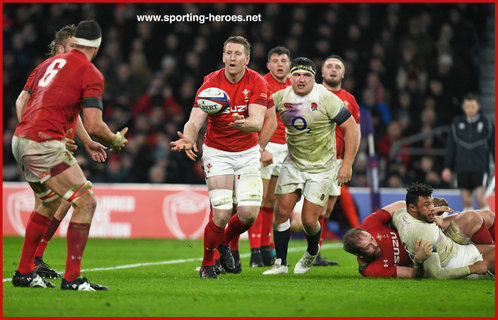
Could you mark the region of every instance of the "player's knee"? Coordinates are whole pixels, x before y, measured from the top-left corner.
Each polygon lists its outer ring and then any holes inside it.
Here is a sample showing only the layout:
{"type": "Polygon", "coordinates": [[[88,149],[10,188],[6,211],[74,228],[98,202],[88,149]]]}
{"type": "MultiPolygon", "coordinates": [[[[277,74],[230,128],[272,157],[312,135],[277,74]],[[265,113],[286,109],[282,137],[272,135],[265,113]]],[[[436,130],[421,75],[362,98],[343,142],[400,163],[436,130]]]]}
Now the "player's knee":
{"type": "Polygon", "coordinates": [[[64,195],[63,198],[68,202],[75,207],[79,207],[80,208],[84,207],[92,212],[96,209],[96,200],[93,193],[92,189],[92,184],[90,181],[86,181],[86,182],[72,186],[64,195]]]}
{"type": "Polygon", "coordinates": [[[273,230],[280,232],[288,230],[291,227],[290,220],[288,219],[281,223],[279,223],[274,221],[273,226],[273,230]]]}
{"type": "Polygon", "coordinates": [[[215,189],[209,191],[209,195],[211,203],[214,209],[225,210],[232,210],[233,208],[233,191],[229,189],[215,189]]]}
{"type": "Polygon", "coordinates": [[[247,172],[240,176],[240,181],[237,182],[236,197],[238,202],[238,206],[261,206],[262,200],[262,183],[260,175],[256,172],[247,172]]]}

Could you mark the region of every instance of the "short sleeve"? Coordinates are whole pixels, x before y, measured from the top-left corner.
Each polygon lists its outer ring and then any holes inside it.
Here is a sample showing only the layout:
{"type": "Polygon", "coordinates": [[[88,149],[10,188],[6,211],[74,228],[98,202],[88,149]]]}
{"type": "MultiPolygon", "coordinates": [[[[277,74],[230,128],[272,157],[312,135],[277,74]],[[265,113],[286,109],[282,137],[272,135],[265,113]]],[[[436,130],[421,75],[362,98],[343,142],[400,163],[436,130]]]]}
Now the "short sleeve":
{"type": "Polygon", "coordinates": [[[268,103],[268,85],[265,79],[261,76],[257,74],[254,78],[254,84],[251,96],[249,98],[249,104],[258,104],[267,107],[268,103]]]}

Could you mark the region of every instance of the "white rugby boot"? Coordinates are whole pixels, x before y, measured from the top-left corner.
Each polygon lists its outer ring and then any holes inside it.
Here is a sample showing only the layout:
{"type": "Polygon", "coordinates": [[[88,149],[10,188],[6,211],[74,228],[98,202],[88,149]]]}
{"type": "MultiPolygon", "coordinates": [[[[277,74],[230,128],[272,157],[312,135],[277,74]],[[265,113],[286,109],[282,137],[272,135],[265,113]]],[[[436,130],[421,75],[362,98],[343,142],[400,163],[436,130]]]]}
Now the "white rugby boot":
{"type": "Polygon", "coordinates": [[[294,269],[294,274],[304,274],[308,272],[310,270],[314,263],[318,255],[318,253],[315,255],[310,255],[307,250],[301,259],[299,260],[294,269]]]}
{"type": "Polygon", "coordinates": [[[264,275],[275,274],[288,274],[288,266],[286,265],[282,265],[282,260],[279,258],[277,258],[274,263],[270,269],[263,272],[264,275]]]}

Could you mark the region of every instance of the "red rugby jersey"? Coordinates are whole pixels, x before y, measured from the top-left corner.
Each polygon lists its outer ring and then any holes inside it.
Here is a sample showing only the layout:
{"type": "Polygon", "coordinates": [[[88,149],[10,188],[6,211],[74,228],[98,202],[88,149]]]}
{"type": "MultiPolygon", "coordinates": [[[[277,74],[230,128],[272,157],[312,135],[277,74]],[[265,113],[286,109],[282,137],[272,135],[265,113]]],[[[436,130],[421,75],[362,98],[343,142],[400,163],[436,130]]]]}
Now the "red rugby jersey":
{"type": "MultiPolygon", "coordinates": [[[[262,77],[268,82],[270,90],[268,93],[269,98],[273,93],[286,88],[291,85],[290,79],[286,77],[286,82],[284,83],[279,82],[272,76],[270,72],[262,77]]],[[[279,112],[276,112],[277,120],[277,128],[275,132],[270,140],[270,142],[281,144],[286,144],[286,139],[285,126],[280,118],[279,112]]]]}
{"type": "MultiPolygon", "coordinates": [[[[360,123],[360,110],[356,100],[355,100],[354,96],[347,91],[341,88],[339,91],[335,91],[329,90],[330,91],[338,96],[342,100],[344,104],[350,111],[353,117],[358,124],[360,123]]],[[[344,142],[344,131],[337,125],[335,130],[336,138],[336,144],[337,158],[341,160],[343,156],[344,142]]]]}
{"type": "Polygon", "coordinates": [[[101,101],[104,88],[104,78],[100,71],[89,61],[83,53],[77,50],[72,51],[49,58],[40,64],[29,77],[25,87],[31,94],[24,112],[14,134],[17,136],[40,142],[51,140],[62,140],[70,129],[74,130],[77,118],[82,109],[82,105],[85,99],[96,99],[101,101]]]}
{"type": "MultiPolygon", "coordinates": [[[[212,115],[208,115],[208,122],[204,142],[208,147],[231,152],[237,152],[249,149],[257,145],[258,141],[258,132],[247,133],[238,129],[229,127],[228,124],[233,121],[232,113],[238,113],[246,118],[249,116],[248,109],[249,104],[258,104],[267,107],[267,84],[263,77],[256,72],[248,68],[245,69],[244,75],[240,81],[234,84],[230,83],[226,78],[224,73],[225,67],[208,75],[204,78],[204,82],[197,92],[195,101],[199,93],[206,88],[215,87],[224,90],[230,98],[230,105],[224,112],[212,115]]],[[[195,102],[193,108],[198,108],[197,102],[195,102]]]]}
{"type": "Polygon", "coordinates": [[[378,258],[370,263],[365,267],[360,267],[359,271],[363,276],[374,277],[396,277],[396,266],[411,266],[411,261],[407,253],[402,244],[401,240],[397,231],[387,226],[387,223],[392,220],[390,213],[382,209],[380,209],[367,217],[362,223],[360,227],[370,233],[376,240],[382,250],[382,255],[378,258]]]}

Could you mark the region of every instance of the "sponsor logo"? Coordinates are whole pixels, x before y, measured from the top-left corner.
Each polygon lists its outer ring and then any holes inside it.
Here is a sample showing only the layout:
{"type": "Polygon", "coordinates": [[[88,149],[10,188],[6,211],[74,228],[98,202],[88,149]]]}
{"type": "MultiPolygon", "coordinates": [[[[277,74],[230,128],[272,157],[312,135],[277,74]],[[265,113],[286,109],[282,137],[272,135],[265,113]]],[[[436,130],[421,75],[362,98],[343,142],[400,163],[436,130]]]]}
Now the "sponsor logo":
{"type": "Polygon", "coordinates": [[[399,240],[396,234],[397,233],[390,231],[392,242],[393,247],[394,265],[398,265],[400,261],[400,255],[399,240]]]}
{"type": "Polygon", "coordinates": [[[163,201],[163,216],[165,225],[177,239],[197,239],[202,237],[205,227],[209,220],[210,206],[209,196],[207,195],[194,192],[182,191],[165,197],[163,201]]]}
{"type": "Polygon", "coordinates": [[[235,112],[240,114],[244,113],[247,109],[247,105],[240,105],[238,106],[230,106],[226,108],[223,112],[224,113],[235,113],[235,112]]]}

